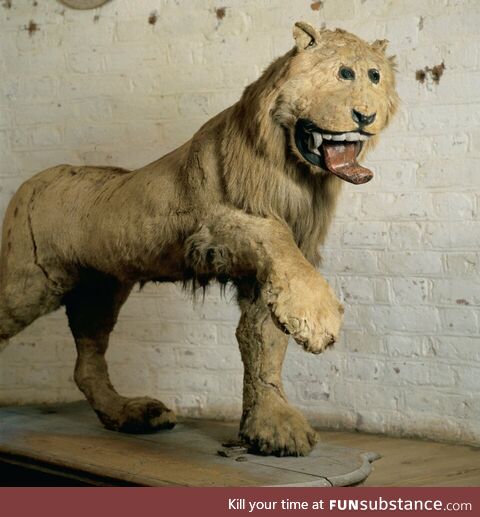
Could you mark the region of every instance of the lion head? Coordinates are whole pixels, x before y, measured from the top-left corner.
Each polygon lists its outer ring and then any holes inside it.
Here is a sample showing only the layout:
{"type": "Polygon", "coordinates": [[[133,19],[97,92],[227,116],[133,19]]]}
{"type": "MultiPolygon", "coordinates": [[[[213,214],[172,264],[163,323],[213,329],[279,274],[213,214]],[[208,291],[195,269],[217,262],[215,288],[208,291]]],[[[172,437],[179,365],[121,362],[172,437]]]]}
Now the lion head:
{"type": "Polygon", "coordinates": [[[297,159],[308,165],[313,173],[333,174],[352,183],[358,184],[368,182],[374,176],[370,170],[359,165],[357,161],[359,154],[374,143],[376,137],[388,124],[397,108],[398,98],[396,91],[393,58],[388,58],[385,53],[387,40],[378,40],[370,44],[343,30],[318,30],[305,22],[297,22],[294,27],[295,48],[292,52],[284,81],[273,110],[274,117],[287,131],[291,149],[297,159]]]}

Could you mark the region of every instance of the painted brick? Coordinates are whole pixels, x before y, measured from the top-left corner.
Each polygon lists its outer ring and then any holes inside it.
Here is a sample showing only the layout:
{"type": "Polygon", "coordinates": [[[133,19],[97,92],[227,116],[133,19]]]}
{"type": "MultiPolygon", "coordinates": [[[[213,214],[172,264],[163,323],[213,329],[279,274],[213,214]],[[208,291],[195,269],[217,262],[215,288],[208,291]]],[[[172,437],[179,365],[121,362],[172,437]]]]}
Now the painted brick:
{"type": "MultiPolygon", "coordinates": [[[[334,223],[324,246],[322,271],[346,305],[345,323],[339,344],[317,358],[290,342],[283,374],[288,395],[317,424],[399,434],[410,434],[480,444],[478,282],[480,229],[478,160],[480,153],[479,41],[477,0],[325,1],[317,12],[307,2],[286,2],[279,0],[227,0],[221,4],[194,2],[185,8],[175,0],[115,0],[94,11],[66,10],[56,2],[14,3],[11,10],[0,8],[0,99],[0,215],[18,185],[33,173],[59,163],[90,163],[137,167],[154,160],[189,139],[206,120],[237,100],[244,86],[256,78],[272,58],[292,47],[291,27],[298,18],[330,28],[341,26],[369,39],[389,38],[388,54],[397,54],[399,92],[403,102],[398,115],[366,162],[375,171],[375,180],[364,186],[345,186],[334,223]],[[414,78],[416,70],[443,63],[447,66],[438,85],[429,78],[423,85],[414,78]],[[40,29],[30,36],[24,26],[32,18],[40,29]],[[225,17],[217,17],[217,8],[225,6],[225,17]],[[156,23],[148,23],[155,11],[156,23]]],[[[186,416],[238,418],[241,411],[242,366],[234,335],[239,313],[234,303],[221,299],[214,288],[196,305],[179,287],[147,285],[142,293],[135,292],[122,310],[108,354],[113,380],[122,394],[157,396],[186,416]]],[[[82,397],[72,380],[75,350],[63,310],[39,320],[0,350],[0,404],[70,401],[82,397]]]]}
{"type": "Polygon", "coordinates": [[[378,253],[378,271],[382,271],[389,275],[415,275],[436,276],[442,274],[442,254],[439,252],[434,252],[423,250],[421,251],[396,251],[392,252],[378,253]]]}

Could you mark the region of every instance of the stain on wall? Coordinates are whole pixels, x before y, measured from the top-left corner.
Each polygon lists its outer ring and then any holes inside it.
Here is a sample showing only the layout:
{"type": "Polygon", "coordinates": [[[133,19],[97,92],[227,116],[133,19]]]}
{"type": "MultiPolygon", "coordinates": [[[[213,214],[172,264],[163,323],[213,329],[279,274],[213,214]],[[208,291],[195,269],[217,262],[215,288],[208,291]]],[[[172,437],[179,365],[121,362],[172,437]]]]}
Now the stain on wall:
{"type": "Polygon", "coordinates": [[[434,84],[439,84],[441,78],[446,68],[446,67],[443,61],[439,64],[431,67],[426,66],[422,69],[420,69],[415,72],[415,76],[416,80],[422,84],[426,81],[429,76],[434,84]]]}
{"type": "Polygon", "coordinates": [[[28,25],[26,27],[25,25],[25,30],[28,32],[29,36],[33,36],[39,29],[39,27],[37,23],[32,20],[30,20],[28,25]]]}
{"type": "Polygon", "coordinates": [[[225,17],[226,13],[226,8],[224,7],[220,7],[222,8],[217,8],[215,11],[216,16],[218,20],[222,20],[225,17]]]}
{"type": "Polygon", "coordinates": [[[156,24],[158,20],[158,16],[156,11],[152,12],[151,12],[148,18],[148,22],[150,25],[154,25],[156,24]]]}

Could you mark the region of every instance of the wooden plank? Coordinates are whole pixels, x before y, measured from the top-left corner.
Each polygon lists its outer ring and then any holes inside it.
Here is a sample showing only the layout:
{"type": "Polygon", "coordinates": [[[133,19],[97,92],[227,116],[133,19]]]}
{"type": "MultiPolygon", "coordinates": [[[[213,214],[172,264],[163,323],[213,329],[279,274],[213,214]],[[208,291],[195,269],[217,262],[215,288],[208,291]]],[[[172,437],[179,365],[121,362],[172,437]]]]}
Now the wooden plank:
{"type": "Polygon", "coordinates": [[[411,439],[388,437],[379,435],[337,431],[321,431],[322,438],[332,444],[375,450],[381,454],[382,458],[374,463],[372,474],[364,481],[364,486],[480,486],[480,448],[454,444],[433,442],[417,439],[411,439]]]}
{"type": "MultiPolygon", "coordinates": [[[[480,486],[480,448],[344,431],[321,431],[322,443],[332,447],[330,456],[331,470],[327,473],[319,469],[312,477],[308,464],[302,464],[294,458],[278,458],[254,457],[246,462],[237,462],[231,458],[217,458],[216,451],[224,440],[235,437],[238,423],[217,423],[195,420],[170,432],[147,435],[127,436],[102,430],[92,411],[82,403],[51,408],[39,407],[5,408],[0,411],[0,450],[2,439],[8,441],[6,425],[16,433],[26,432],[34,449],[48,447],[78,462],[96,461],[88,468],[103,476],[107,469],[125,483],[158,484],[191,484],[198,487],[202,483],[220,486],[226,484],[291,484],[284,471],[289,470],[300,476],[294,479],[307,486],[312,483],[336,484],[342,479],[338,469],[338,457],[333,452],[337,446],[362,450],[377,450],[383,457],[374,463],[373,471],[364,482],[364,486],[480,486]],[[189,426],[202,444],[193,455],[191,447],[178,447],[178,440],[185,442],[189,440],[189,426]],[[164,478],[165,471],[178,468],[177,478],[164,478]],[[54,430],[48,414],[57,410],[54,430]],[[255,475],[251,475],[244,463],[250,463],[255,475]],[[284,468],[291,459],[296,465],[284,468]],[[211,464],[215,467],[211,470],[204,467],[211,464]],[[193,472],[189,473],[190,465],[194,465],[193,472]]],[[[62,456],[52,458],[60,464],[67,460],[62,456]]],[[[359,456],[354,461],[356,468],[361,471],[359,456]]]]}
{"type": "Polygon", "coordinates": [[[229,423],[200,420],[186,420],[178,424],[173,430],[147,435],[126,435],[105,430],[98,422],[95,415],[84,402],[46,407],[38,406],[11,408],[0,411],[0,455],[21,457],[24,464],[28,459],[49,469],[59,468],[115,479],[119,482],[153,486],[321,486],[343,485],[360,482],[369,474],[374,456],[360,450],[322,444],[307,458],[276,458],[242,454],[244,461],[236,461],[237,457],[222,457],[217,453],[222,443],[236,437],[237,426],[229,423]]]}

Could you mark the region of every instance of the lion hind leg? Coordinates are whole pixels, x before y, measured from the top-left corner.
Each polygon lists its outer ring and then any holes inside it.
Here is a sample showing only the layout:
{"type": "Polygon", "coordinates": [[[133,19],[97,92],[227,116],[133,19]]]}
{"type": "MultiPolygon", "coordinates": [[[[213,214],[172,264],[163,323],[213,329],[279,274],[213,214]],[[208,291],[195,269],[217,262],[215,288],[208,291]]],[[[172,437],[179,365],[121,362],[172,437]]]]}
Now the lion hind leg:
{"type": "Polygon", "coordinates": [[[0,298],[0,343],[6,344],[7,340],[12,337],[23,329],[27,325],[16,316],[14,312],[8,305],[5,300],[0,298]]]}
{"type": "Polygon", "coordinates": [[[109,336],[116,322],[119,310],[129,295],[132,286],[121,284],[115,279],[101,275],[96,276],[81,284],[66,297],[66,306],[70,327],[74,336],[78,354],[75,369],[74,378],[77,385],[83,393],[101,421],[107,429],[133,433],[144,433],[166,428],[172,428],[175,424],[175,414],[160,401],[147,397],[128,398],[118,394],[110,380],[105,355],[108,345],[109,336]]]}
{"type": "Polygon", "coordinates": [[[39,257],[38,244],[34,237],[30,213],[35,190],[30,183],[26,182],[18,190],[12,199],[7,209],[3,224],[0,255],[0,341],[4,341],[12,337],[39,317],[59,308],[64,290],[62,281],[66,280],[68,285],[68,278],[62,268],[58,264],[54,264],[54,257],[48,256],[49,268],[44,267],[39,257]]]}
{"type": "Polygon", "coordinates": [[[61,305],[61,295],[54,290],[45,275],[37,267],[33,266],[29,268],[24,267],[9,272],[8,281],[3,282],[0,292],[0,343],[5,343],[10,338],[14,336],[39,317],[55,310],[61,305]]]}

